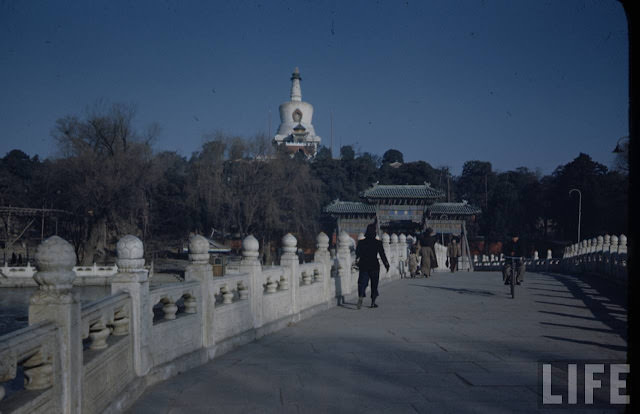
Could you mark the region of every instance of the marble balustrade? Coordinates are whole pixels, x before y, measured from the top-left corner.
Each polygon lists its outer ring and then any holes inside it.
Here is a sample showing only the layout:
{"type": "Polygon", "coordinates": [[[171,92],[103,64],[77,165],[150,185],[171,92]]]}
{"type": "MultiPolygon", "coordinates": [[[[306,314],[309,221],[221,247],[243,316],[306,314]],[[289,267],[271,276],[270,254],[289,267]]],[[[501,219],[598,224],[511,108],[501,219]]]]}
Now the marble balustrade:
{"type": "MultiPolygon", "coordinates": [[[[583,240],[579,243],[572,244],[565,247],[562,258],[552,258],[551,249],[547,250],[546,258],[540,258],[538,252],[534,250],[533,257],[524,260],[528,271],[545,271],[572,274],[591,274],[607,278],[617,283],[627,285],[627,237],[623,234],[619,236],[605,235],[583,240]]],[[[474,267],[476,271],[500,271],[504,265],[504,258],[492,255],[473,255],[474,267]]]]}
{"type": "MultiPolygon", "coordinates": [[[[353,243],[345,232],[339,235],[337,248],[333,257],[329,252],[329,239],[323,232],[317,236],[317,248],[312,262],[300,264],[297,254],[297,240],[289,233],[282,238],[283,252],[280,265],[263,268],[259,261],[259,243],[252,235],[243,240],[242,259],[235,270],[222,277],[214,277],[209,263],[208,240],[194,235],[189,242],[189,263],[185,272],[185,281],[150,288],[148,270],[145,266],[143,242],[133,236],[124,236],[118,243],[117,273],[110,277],[112,295],[82,306],[74,297],[73,288],[77,277],[75,253],[70,244],[56,236],[46,239],[38,248],[36,255],[37,271],[32,275],[38,289],[29,302],[29,327],[0,336],[0,412],[59,413],[81,413],[120,412],[138,398],[145,389],[157,382],[206,362],[234,348],[342,302],[344,298],[357,292],[357,272],[354,268],[353,243]],[[21,372],[28,380],[24,385],[15,383],[21,372]]],[[[401,262],[406,260],[406,237],[384,234],[381,238],[391,263],[390,271],[381,270],[381,283],[400,277],[401,262]]]]}

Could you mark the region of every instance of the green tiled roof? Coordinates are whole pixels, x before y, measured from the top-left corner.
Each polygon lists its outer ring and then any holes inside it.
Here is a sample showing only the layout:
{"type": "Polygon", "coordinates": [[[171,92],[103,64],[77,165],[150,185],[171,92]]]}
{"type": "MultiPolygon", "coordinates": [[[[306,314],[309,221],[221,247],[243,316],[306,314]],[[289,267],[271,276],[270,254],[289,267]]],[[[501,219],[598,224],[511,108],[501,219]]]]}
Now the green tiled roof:
{"type": "Polygon", "coordinates": [[[364,203],[360,202],[354,202],[334,200],[329,206],[325,207],[325,212],[329,213],[346,214],[374,214],[376,213],[374,205],[364,203]]]}
{"type": "Polygon", "coordinates": [[[427,207],[429,211],[432,215],[439,215],[443,214],[454,215],[467,215],[480,214],[482,209],[471,205],[465,202],[438,202],[440,203],[435,203],[427,207]]]}
{"type": "Polygon", "coordinates": [[[417,199],[435,199],[444,197],[444,193],[441,191],[433,188],[427,183],[420,185],[382,185],[376,184],[362,193],[363,198],[384,198],[417,199]]]}

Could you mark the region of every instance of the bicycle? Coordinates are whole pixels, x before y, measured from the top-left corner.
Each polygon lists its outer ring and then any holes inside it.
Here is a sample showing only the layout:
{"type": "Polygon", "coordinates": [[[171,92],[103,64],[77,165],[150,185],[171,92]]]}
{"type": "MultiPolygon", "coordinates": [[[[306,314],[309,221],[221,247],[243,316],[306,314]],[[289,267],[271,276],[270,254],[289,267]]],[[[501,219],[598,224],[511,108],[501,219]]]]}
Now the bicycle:
{"type": "MultiPolygon", "coordinates": [[[[505,256],[505,260],[511,259],[511,264],[510,269],[507,270],[506,274],[506,278],[508,278],[510,282],[510,291],[513,300],[515,297],[515,288],[517,275],[516,260],[520,260],[524,258],[521,257],[509,256],[505,256]]],[[[506,262],[505,265],[506,267],[506,262]]]]}

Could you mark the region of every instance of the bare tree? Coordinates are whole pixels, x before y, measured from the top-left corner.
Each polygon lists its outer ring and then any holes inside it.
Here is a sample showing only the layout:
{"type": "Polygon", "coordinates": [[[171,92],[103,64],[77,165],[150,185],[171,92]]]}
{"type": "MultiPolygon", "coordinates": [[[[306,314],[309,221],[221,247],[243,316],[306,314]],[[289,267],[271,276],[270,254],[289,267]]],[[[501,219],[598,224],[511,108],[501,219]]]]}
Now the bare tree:
{"type": "Polygon", "coordinates": [[[76,248],[82,261],[87,264],[104,255],[117,236],[128,233],[138,234],[144,238],[149,216],[148,184],[152,154],[150,143],[158,131],[157,126],[153,126],[143,134],[138,134],[133,125],[135,110],[134,105],[116,104],[108,105],[100,101],[86,111],[85,117],[68,116],[58,120],[52,134],[65,157],[55,161],[59,171],[68,179],[66,189],[66,209],[75,212],[77,219],[76,248]]]}

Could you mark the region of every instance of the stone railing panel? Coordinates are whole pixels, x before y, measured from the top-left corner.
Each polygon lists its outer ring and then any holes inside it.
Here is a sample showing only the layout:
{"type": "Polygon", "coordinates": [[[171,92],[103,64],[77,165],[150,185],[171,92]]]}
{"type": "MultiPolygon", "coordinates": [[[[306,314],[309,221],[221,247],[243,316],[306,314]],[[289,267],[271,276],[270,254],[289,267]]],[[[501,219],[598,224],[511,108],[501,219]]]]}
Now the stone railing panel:
{"type": "Polygon", "coordinates": [[[324,265],[321,263],[305,263],[307,264],[300,265],[298,270],[300,274],[299,279],[301,282],[297,291],[297,302],[299,309],[307,309],[323,303],[326,303],[327,299],[324,294],[325,288],[324,265]]]}
{"type": "Polygon", "coordinates": [[[62,408],[60,376],[61,372],[59,359],[56,351],[59,345],[57,338],[57,327],[52,323],[40,322],[0,337],[0,412],[37,413],[47,413],[60,412],[62,408]],[[20,369],[24,377],[24,385],[14,383],[20,369]]]}
{"type": "MultiPolygon", "coordinates": [[[[215,309],[213,313],[213,333],[216,343],[223,342],[235,336],[252,329],[253,325],[253,316],[251,311],[250,296],[254,293],[250,291],[251,282],[249,274],[227,275],[222,277],[216,278],[212,283],[212,288],[216,296],[216,300],[215,309]],[[227,291],[232,297],[226,296],[229,303],[225,303],[222,291],[227,291]]],[[[263,294],[260,291],[256,294],[263,294]]]]}
{"type": "Polygon", "coordinates": [[[154,308],[160,307],[162,316],[155,319],[151,331],[151,343],[155,345],[151,349],[151,358],[154,366],[173,360],[181,355],[186,354],[202,347],[203,342],[202,321],[202,312],[197,308],[201,298],[200,283],[195,281],[171,284],[149,290],[150,302],[154,308]]]}
{"type": "MultiPolygon", "coordinates": [[[[283,267],[279,266],[265,269],[259,279],[259,283],[263,288],[261,314],[263,324],[267,324],[278,320],[291,314],[293,300],[292,296],[295,288],[292,284],[297,282],[290,280],[291,274],[283,267]]],[[[259,295],[260,291],[255,294],[259,295]]]]}
{"type": "Polygon", "coordinates": [[[136,377],[133,362],[133,349],[130,335],[131,331],[131,299],[127,293],[118,293],[83,306],[81,314],[81,326],[83,338],[87,342],[83,354],[83,396],[82,400],[83,412],[100,412],[127,387],[128,383],[136,377]]]}

